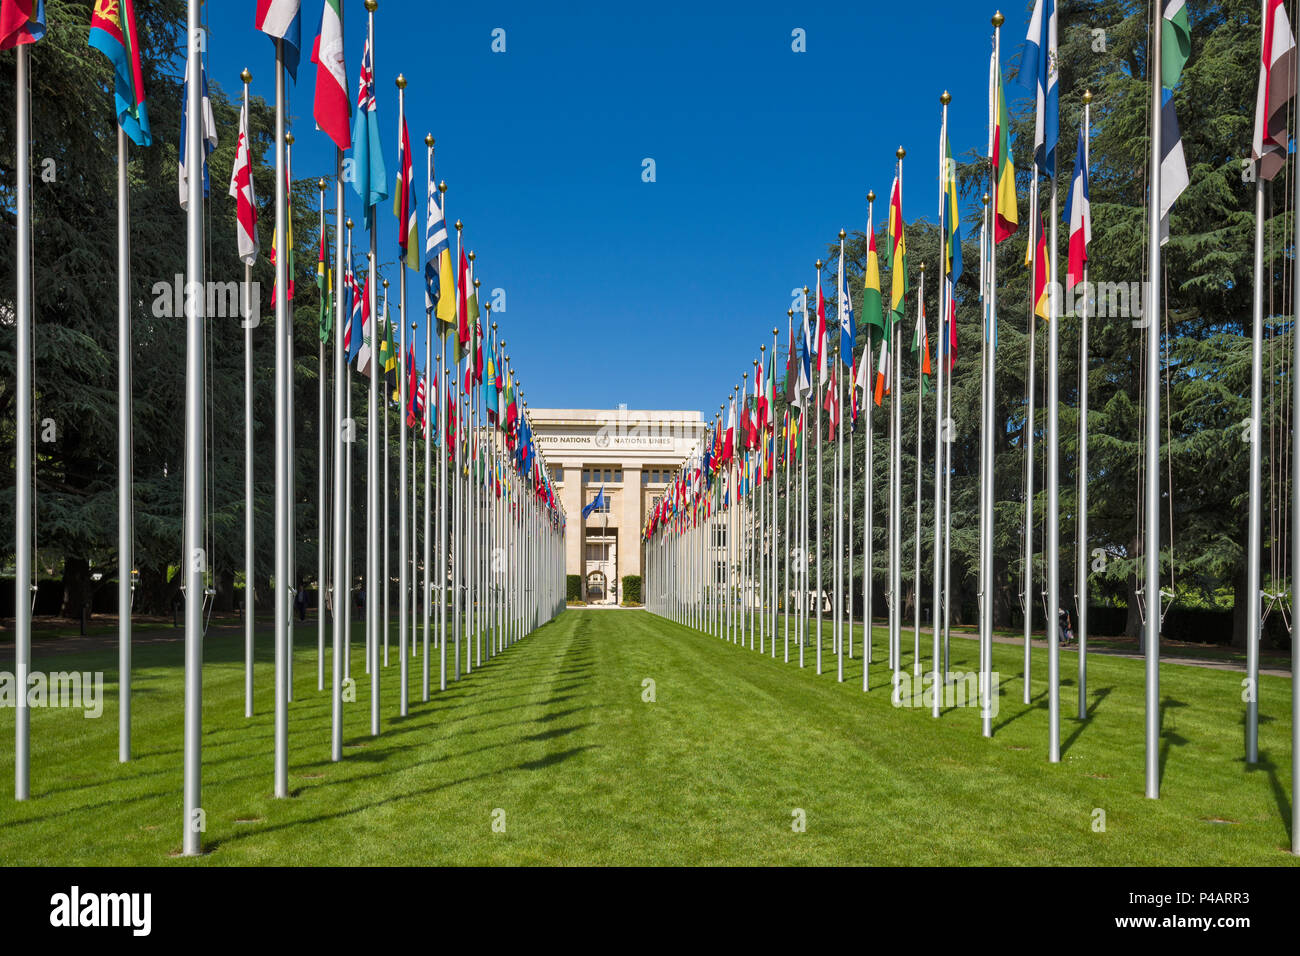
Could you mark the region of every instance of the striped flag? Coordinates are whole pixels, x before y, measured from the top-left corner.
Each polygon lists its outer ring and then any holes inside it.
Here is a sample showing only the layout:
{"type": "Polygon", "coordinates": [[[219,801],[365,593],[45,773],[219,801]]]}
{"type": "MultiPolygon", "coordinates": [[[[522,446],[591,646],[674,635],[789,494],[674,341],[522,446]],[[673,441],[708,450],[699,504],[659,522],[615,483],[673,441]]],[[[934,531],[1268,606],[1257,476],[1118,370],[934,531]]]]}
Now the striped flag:
{"type": "Polygon", "coordinates": [[[32,0],[0,0],[0,51],[39,41],[45,34],[45,17],[43,0],[36,0],[34,12],[32,0]]]}
{"type": "Polygon", "coordinates": [[[398,155],[398,170],[394,199],[394,213],[398,220],[398,245],[401,253],[399,260],[404,259],[407,268],[416,269],[418,261],[418,234],[414,204],[412,197],[413,173],[410,152],[410,143],[407,125],[403,116],[400,132],[398,155]]]}
{"type": "MultiPolygon", "coordinates": [[[[207,158],[216,148],[218,144],[215,120],[209,96],[205,69],[200,58],[202,132],[200,138],[204,145],[202,161],[202,194],[205,199],[209,193],[209,175],[207,158]]],[[[178,154],[178,189],[180,206],[185,211],[188,206],[188,189],[187,168],[193,166],[192,157],[188,157],[188,107],[189,99],[188,88],[190,80],[187,61],[187,69],[182,91],[182,108],[180,146],[178,154]]]]}
{"type": "Polygon", "coordinates": [[[1057,147],[1059,128],[1057,14],[1054,0],[1035,0],[1017,74],[1017,84],[1036,92],[1035,162],[1043,173],[1050,177],[1055,175],[1057,147]]]}
{"type": "Polygon", "coordinates": [[[839,322],[841,336],[840,355],[842,363],[851,368],[855,343],[855,330],[853,309],[848,288],[845,264],[845,242],[841,238],[837,293],[839,322]]]}
{"type": "Polygon", "coordinates": [[[819,273],[817,278],[816,301],[817,341],[818,381],[823,381],[828,371],[828,362],[826,353],[828,342],[826,323],[825,306],[819,273]]]}
{"type": "Polygon", "coordinates": [[[1259,79],[1252,156],[1258,164],[1258,176],[1264,180],[1273,180],[1283,167],[1288,147],[1287,113],[1295,92],[1296,46],[1283,0],[1269,0],[1263,25],[1261,69],[1259,79]]]}
{"type": "MultiPolygon", "coordinates": [[[[241,109],[236,155],[228,194],[236,199],[237,243],[239,259],[250,266],[256,262],[259,251],[257,232],[257,209],[251,172],[252,166],[249,145],[249,119],[246,103],[241,109]]],[[[324,238],[322,234],[322,257],[324,238]]]]}
{"type": "Polygon", "coordinates": [[[997,190],[994,233],[995,243],[1000,243],[1015,233],[1018,228],[1018,214],[1014,163],[1010,151],[1010,122],[1003,89],[1000,65],[995,55],[991,58],[990,77],[990,105],[992,138],[991,147],[991,165],[996,174],[997,190]]]}
{"type": "Polygon", "coordinates": [[[324,0],[320,30],[313,47],[312,60],[317,66],[313,108],[313,116],[320,129],[325,132],[342,152],[351,147],[351,138],[348,124],[349,113],[340,0],[324,0]]]}
{"type": "Polygon", "coordinates": [[[891,196],[888,225],[889,249],[889,264],[891,272],[891,322],[901,320],[905,310],[905,297],[910,288],[907,272],[907,259],[904,222],[902,217],[901,176],[896,174],[891,191],[891,196]]]}
{"type": "Polygon", "coordinates": [[[274,39],[283,40],[283,59],[286,70],[296,83],[296,72],[300,57],[300,39],[301,29],[300,0],[258,0],[256,11],[256,28],[274,39]]]}
{"type": "Polygon", "coordinates": [[[97,0],[92,11],[88,44],[93,48],[100,50],[113,63],[115,80],[115,102],[119,125],[137,146],[151,146],[152,139],[147,111],[133,6],[133,0],[97,0]]]}
{"type": "Polygon", "coordinates": [[[1069,251],[1066,288],[1071,291],[1083,278],[1083,272],[1088,258],[1087,247],[1091,239],[1091,218],[1088,183],[1087,145],[1082,124],[1079,133],[1077,156],[1070,191],[1067,197],[1066,217],[1069,223],[1069,251]]]}
{"type": "Polygon", "coordinates": [[[436,307],[436,317],[444,323],[454,323],[456,319],[453,274],[448,237],[440,193],[436,185],[430,158],[428,179],[425,258],[424,263],[426,313],[433,314],[436,307]]]}

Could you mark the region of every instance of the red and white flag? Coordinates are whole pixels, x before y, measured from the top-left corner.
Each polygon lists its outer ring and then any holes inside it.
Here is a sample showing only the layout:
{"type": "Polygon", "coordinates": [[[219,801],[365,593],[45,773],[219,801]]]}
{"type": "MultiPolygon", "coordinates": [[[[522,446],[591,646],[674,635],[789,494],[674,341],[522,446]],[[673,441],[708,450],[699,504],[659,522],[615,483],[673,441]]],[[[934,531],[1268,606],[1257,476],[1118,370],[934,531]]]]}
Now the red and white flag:
{"type": "Polygon", "coordinates": [[[251,173],[251,156],[249,147],[248,110],[246,104],[241,109],[236,157],[228,195],[236,199],[238,256],[243,262],[250,265],[255,263],[259,252],[259,245],[256,228],[257,222],[257,210],[251,173]]]}
{"type": "Polygon", "coordinates": [[[317,65],[313,112],[316,123],[330,138],[341,152],[352,147],[349,125],[349,103],[344,56],[342,23],[340,11],[341,0],[325,0],[319,34],[313,47],[312,60],[317,65]]]}

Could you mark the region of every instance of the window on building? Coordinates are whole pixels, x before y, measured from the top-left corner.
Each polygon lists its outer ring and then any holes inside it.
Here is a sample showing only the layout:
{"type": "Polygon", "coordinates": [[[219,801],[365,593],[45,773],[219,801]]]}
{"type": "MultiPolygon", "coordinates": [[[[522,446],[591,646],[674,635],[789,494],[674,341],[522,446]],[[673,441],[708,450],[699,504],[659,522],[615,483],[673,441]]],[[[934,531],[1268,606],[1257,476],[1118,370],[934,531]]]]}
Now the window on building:
{"type": "Polygon", "coordinates": [[[622,469],[616,469],[614,473],[614,481],[617,483],[621,483],[623,480],[623,474],[622,469]]]}
{"type": "Polygon", "coordinates": [[[583,469],[582,476],[582,480],[584,484],[590,483],[591,479],[591,474],[590,469],[583,469]]]}
{"type": "Polygon", "coordinates": [[[612,481],[612,470],[608,468],[604,470],[604,482],[608,483],[612,481]]]}
{"type": "Polygon", "coordinates": [[[641,482],[643,485],[647,484],[650,480],[650,472],[647,470],[643,470],[641,473],[641,482]]]}

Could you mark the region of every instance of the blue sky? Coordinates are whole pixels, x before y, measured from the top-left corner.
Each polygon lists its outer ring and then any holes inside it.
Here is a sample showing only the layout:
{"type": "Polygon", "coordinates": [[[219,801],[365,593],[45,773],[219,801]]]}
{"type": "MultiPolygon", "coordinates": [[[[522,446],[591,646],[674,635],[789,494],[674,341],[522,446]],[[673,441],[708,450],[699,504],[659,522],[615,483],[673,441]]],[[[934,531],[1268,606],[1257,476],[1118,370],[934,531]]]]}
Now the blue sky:
{"type": "MultiPolygon", "coordinates": [[[[877,192],[877,216],[884,218],[897,146],[905,145],[905,218],[936,218],[940,93],[951,91],[950,127],[956,155],[984,145],[991,5],[957,2],[885,4],[648,4],[624,12],[599,5],[435,4],[413,0],[381,0],[375,21],[377,92],[389,175],[396,174],[397,73],[407,77],[407,107],[421,208],[425,188],[423,138],[430,131],[437,141],[436,177],[448,181],[447,219],[462,219],[484,289],[505,289],[507,311],[497,317],[532,407],[680,408],[714,410],[785,319],[792,287],[814,284],[814,263],[839,232],[865,229],[867,190],[877,192]],[[794,29],[806,31],[806,53],[792,51],[794,29]],[[505,53],[490,49],[495,28],[505,30],[505,53]],[[644,159],[654,159],[656,182],[642,182],[644,159]]],[[[225,1],[209,10],[208,76],[236,96],[243,66],[254,73],[253,92],[273,99],[274,45],[254,31],[254,4],[225,1]]],[[[303,0],[303,63],[291,94],[295,179],[333,174],[333,146],[310,118],[316,70],[308,55],[319,25],[322,0],[303,0]]],[[[366,19],[363,0],[343,0],[349,95],[354,98],[366,19]]],[[[1028,3],[1004,8],[1003,63],[1008,70],[1026,33],[1028,3]]],[[[390,204],[379,213],[380,261],[394,262],[396,227],[390,204]]],[[[353,195],[348,213],[360,221],[360,207],[353,195]]]]}

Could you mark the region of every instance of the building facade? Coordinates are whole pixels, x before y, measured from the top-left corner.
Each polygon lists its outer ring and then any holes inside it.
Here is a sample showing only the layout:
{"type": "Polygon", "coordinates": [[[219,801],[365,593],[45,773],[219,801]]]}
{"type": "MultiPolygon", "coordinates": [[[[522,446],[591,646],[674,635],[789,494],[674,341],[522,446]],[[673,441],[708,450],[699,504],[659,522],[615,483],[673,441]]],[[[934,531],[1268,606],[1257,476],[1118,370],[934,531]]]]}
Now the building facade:
{"type": "Polygon", "coordinates": [[[672,476],[703,439],[706,427],[699,412],[630,410],[622,406],[614,410],[528,409],[529,421],[567,515],[566,544],[566,573],[581,575],[586,600],[591,603],[616,603],[622,600],[622,577],[643,574],[644,558],[641,535],[649,516],[672,476]],[[601,500],[584,519],[583,508],[601,500]]]}

